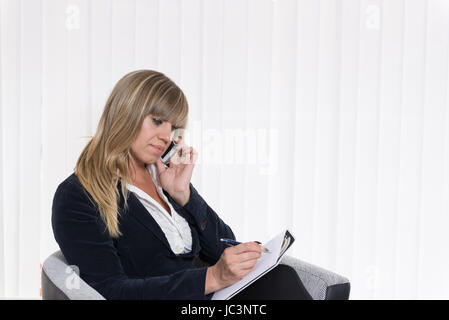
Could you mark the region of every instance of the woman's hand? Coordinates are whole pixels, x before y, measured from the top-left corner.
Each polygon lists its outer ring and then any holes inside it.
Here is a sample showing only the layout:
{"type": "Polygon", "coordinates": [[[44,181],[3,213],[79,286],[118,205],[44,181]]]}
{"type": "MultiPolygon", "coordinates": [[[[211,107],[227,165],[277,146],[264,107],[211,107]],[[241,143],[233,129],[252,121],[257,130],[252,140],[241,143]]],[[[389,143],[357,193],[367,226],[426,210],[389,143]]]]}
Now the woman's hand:
{"type": "Polygon", "coordinates": [[[260,257],[263,251],[263,247],[255,242],[247,242],[231,247],[225,249],[219,260],[215,265],[208,268],[206,276],[206,280],[205,295],[233,284],[241,279],[249,273],[254,267],[257,261],[260,257]]]}
{"type": "Polygon", "coordinates": [[[194,166],[198,156],[197,152],[191,147],[189,147],[181,142],[178,145],[178,151],[170,160],[170,167],[166,168],[163,162],[158,158],[156,165],[158,173],[158,179],[162,188],[170,194],[170,195],[179,205],[184,206],[188,201],[190,197],[190,190],[189,186],[194,166]]]}

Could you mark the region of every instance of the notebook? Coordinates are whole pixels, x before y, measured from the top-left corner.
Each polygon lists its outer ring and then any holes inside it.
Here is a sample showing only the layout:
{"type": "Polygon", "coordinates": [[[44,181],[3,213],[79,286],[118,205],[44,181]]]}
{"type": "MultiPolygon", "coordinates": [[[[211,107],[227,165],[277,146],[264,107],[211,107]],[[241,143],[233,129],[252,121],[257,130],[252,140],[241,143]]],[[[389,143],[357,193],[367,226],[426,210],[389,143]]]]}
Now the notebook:
{"type": "Polygon", "coordinates": [[[269,253],[263,253],[257,262],[253,270],[242,279],[232,285],[229,286],[215,292],[211,300],[226,300],[231,298],[278,265],[282,257],[291,246],[295,240],[292,234],[287,229],[262,245],[270,251],[269,253]]]}

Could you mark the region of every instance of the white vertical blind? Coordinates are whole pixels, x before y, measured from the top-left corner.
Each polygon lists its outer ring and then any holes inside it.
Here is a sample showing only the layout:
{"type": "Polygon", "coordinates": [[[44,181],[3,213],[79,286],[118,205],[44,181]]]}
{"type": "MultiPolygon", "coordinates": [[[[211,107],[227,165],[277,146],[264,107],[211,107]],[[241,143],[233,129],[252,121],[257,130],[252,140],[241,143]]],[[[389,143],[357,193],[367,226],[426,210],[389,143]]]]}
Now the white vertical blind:
{"type": "MultiPolygon", "coordinates": [[[[203,197],[209,201],[211,207],[216,208],[219,212],[221,195],[223,191],[219,183],[221,176],[220,168],[217,164],[221,157],[221,131],[222,89],[223,70],[222,66],[223,62],[223,0],[219,1],[201,1],[201,17],[202,23],[200,32],[202,40],[201,44],[201,60],[196,72],[201,73],[201,99],[198,107],[201,109],[197,124],[200,128],[200,134],[201,148],[198,160],[201,164],[201,172],[194,172],[194,180],[198,173],[201,173],[199,186],[202,193],[203,197]]],[[[190,109],[196,109],[192,105],[190,109]]]]}
{"type": "Polygon", "coordinates": [[[246,151],[243,155],[245,159],[243,167],[244,171],[244,183],[243,196],[245,201],[243,207],[239,206],[238,212],[242,214],[243,232],[241,236],[245,240],[263,239],[266,235],[269,227],[268,223],[269,210],[267,210],[269,194],[268,181],[268,175],[264,172],[271,169],[267,164],[272,146],[270,139],[270,132],[266,129],[270,127],[270,110],[272,63],[272,49],[273,5],[271,1],[249,0],[247,10],[248,15],[247,22],[247,64],[245,70],[247,82],[252,85],[247,85],[246,98],[246,111],[244,115],[246,124],[242,130],[246,128],[250,143],[245,144],[246,151]],[[246,213],[255,212],[251,215],[246,213]]]}
{"type": "Polygon", "coordinates": [[[24,10],[25,3],[20,3],[21,21],[21,27],[20,46],[22,51],[20,55],[20,81],[19,134],[19,155],[18,159],[19,169],[18,175],[19,191],[18,195],[19,209],[18,232],[19,243],[18,248],[19,264],[18,262],[19,293],[28,296],[36,294],[35,288],[40,286],[40,272],[39,268],[40,248],[28,249],[34,243],[39,244],[41,235],[39,227],[40,219],[39,209],[41,201],[41,174],[40,170],[41,164],[41,100],[42,84],[41,71],[42,51],[40,50],[42,42],[42,29],[35,26],[41,24],[42,8],[40,2],[30,2],[29,6],[24,10]],[[33,55],[24,53],[37,51],[33,55]]]}
{"type": "Polygon", "coordinates": [[[441,296],[448,290],[444,285],[444,276],[442,286],[434,288],[432,283],[438,283],[443,275],[448,272],[449,252],[443,249],[445,244],[449,244],[449,236],[446,228],[449,224],[449,211],[444,206],[444,200],[449,194],[444,194],[444,177],[445,165],[444,152],[449,142],[444,136],[445,128],[448,124],[445,120],[448,106],[447,93],[449,45],[449,3],[445,1],[428,1],[427,8],[426,33],[425,37],[426,41],[424,81],[424,90],[422,118],[422,160],[420,206],[420,214],[418,219],[419,247],[417,292],[424,292],[426,297],[441,296]]]}
{"type": "MultiPolygon", "coordinates": [[[[382,94],[379,99],[378,171],[377,169],[378,179],[377,186],[378,198],[375,230],[385,236],[376,237],[375,267],[370,270],[373,275],[382,278],[378,280],[384,283],[375,293],[376,297],[394,298],[395,285],[395,260],[397,255],[395,234],[399,223],[395,217],[398,204],[398,175],[400,156],[401,105],[402,75],[403,68],[402,59],[403,54],[404,14],[397,15],[397,12],[404,12],[404,2],[400,1],[385,2],[382,11],[382,24],[381,37],[383,41],[380,53],[380,90],[382,94]]],[[[378,284],[372,282],[372,287],[378,284]]]]}
{"type": "Polygon", "coordinates": [[[404,2],[403,66],[402,83],[400,137],[399,145],[398,200],[396,231],[397,238],[396,253],[396,284],[395,289],[398,295],[409,297],[416,296],[417,288],[417,269],[419,261],[419,243],[422,236],[418,230],[420,211],[420,196],[422,188],[421,174],[422,168],[422,139],[423,99],[425,84],[424,72],[425,68],[426,37],[427,23],[427,3],[423,1],[404,2]]]}
{"type": "Polygon", "coordinates": [[[58,249],[53,237],[50,220],[53,195],[59,183],[72,172],[79,153],[95,130],[106,100],[115,83],[125,74],[136,69],[153,69],[163,72],[179,84],[186,94],[190,105],[188,140],[200,153],[192,182],[208,202],[233,229],[239,240],[263,240],[287,227],[298,238],[290,254],[346,276],[351,280],[351,298],[373,299],[424,298],[449,298],[449,169],[449,2],[445,0],[68,0],[0,0],[0,202],[0,297],[39,298],[40,265],[49,254],[58,249]]]}
{"type": "Polygon", "coordinates": [[[92,136],[95,132],[97,123],[100,118],[104,105],[112,88],[112,76],[111,72],[112,62],[112,30],[111,26],[112,4],[111,0],[100,0],[96,1],[88,1],[89,5],[89,10],[84,12],[88,17],[90,30],[88,30],[89,38],[87,39],[89,48],[90,62],[89,70],[90,74],[90,87],[91,117],[87,120],[90,124],[90,133],[92,136]]]}
{"type": "MultiPolygon", "coordinates": [[[[3,186],[3,182],[0,185],[0,201],[1,205],[0,218],[0,225],[2,237],[1,235],[0,240],[0,296],[4,297],[5,293],[5,265],[4,261],[5,257],[5,253],[4,248],[6,243],[5,238],[3,231],[4,230],[5,220],[3,216],[4,203],[3,186]]],[[[2,146],[0,149],[0,176],[3,180],[4,175],[3,172],[3,130],[0,130],[0,139],[2,146]]],[[[0,74],[3,75],[3,64],[2,62],[3,58],[2,53],[3,55],[3,44],[0,40],[0,74]]],[[[0,126],[3,127],[3,109],[2,105],[3,101],[3,98],[0,98],[0,126]]],[[[1,22],[0,25],[0,39],[3,39],[4,35],[3,30],[5,30],[1,22]]],[[[3,20],[4,19],[3,12],[3,2],[0,6],[0,19],[3,20]]],[[[0,97],[3,97],[2,93],[3,87],[2,80],[2,76],[0,76],[0,97]]]]}
{"type": "Polygon", "coordinates": [[[2,232],[3,240],[3,276],[2,283],[4,287],[0,289],[6,294],[9,287],[12,294],[17,294],[19,285],[19,254],[18,250],[20,245],[18,224],[20,215],[19,198],[19,145],[20,129],[19,125],[20,117],[20,77],[21,73],[20,66],[21,52],[20,48],[21,34],[21,25],[20,2],[14,1],[2,1],[1,47],[2,77],[2,144],[3,168],[2,172],[3,192],[2,212],[3,220],[2,232]]]}
{"type": "MultiPolygon", "coordinates": [[[[41,64],[41,80],[42,84],[41,95],[41,140],[40,144],[41,152],[40,180],[41,188],[41,202],[39,215],[40,219],[40,245],[38,249],[36,242],[29,247],[29,251],[39,249],[40,257],[39,263],[43,263],[44,257],[57,248],[53,239],[48,235],[53,235],[50,221],[52,198],[58,182],[63,179],[69,169],[67,167],[67,151],[69,147],[68,137],[67,96],[68,89],[67,82],[69,76],[67,72],[68,65],[68,55],[67,51],[68,35],[80,23],[74,18],[79,18],[79,14],[70,12],[67,4],[63,1],[47,1],[39,1],[42,12],[39,23],[35,28],[41,28],[42,40],[40,48],[34,48],[40,51],[42,55],[41,64]],[[66,15],[69,19],[66,22],[66,15]]],[[[29,290],[33,291],[31,295],[18,291],[13,291],[15,287],[13,283],[5,292],[6,297],[35,297],[38,293],[39,286],[29,285],[29,290]]],[[[27,266],[31,269],[38,265],[38,260],[32,265],[27,266]]],[[[15,248],[15,243],[8,243],[7,247],[15,248]]],[[[28,4],[25,0],[23,9],[27,10],[28,4]]],[[[14,212],[4,212],[5,215],[14,215],[14,212]]],[[[28,199],[22,199],[23,203],[28,199]]]]}

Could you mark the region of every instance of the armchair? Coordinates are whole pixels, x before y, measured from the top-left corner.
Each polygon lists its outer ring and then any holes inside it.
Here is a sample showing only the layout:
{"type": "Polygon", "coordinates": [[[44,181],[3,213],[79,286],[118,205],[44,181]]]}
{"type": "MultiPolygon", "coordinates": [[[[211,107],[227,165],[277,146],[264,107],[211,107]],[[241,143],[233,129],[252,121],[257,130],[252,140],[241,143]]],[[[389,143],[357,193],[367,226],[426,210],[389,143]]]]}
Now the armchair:
{"type": "MultiPolygon", "coordinates": [[[[43,300],[104,300],[105,298],[81,279],[72,267],[68,265],[66,260],[61,251],[56,251],[45,260],[43,264],[41,276],[42,296],[43,300]]],[[[345,300],[349,298],[350,288],[350,284],[348,279],[335,273],[323,269],[290,256],[284,256],[280,263],[288,265],[294,268],[297,272],[305,287],[314,300],[345,300]]],[[[198,264],[204,263],[198,260],[198,264]]]]}

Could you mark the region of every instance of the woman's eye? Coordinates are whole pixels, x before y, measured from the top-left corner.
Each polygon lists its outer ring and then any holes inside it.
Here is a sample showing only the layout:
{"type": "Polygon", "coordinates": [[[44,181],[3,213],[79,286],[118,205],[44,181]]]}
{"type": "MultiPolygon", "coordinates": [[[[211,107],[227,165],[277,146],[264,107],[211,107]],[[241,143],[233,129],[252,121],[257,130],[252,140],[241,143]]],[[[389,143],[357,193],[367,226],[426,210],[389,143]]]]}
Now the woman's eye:
{"type": "MultiPolygon", "coordinates": [[[[156,126],[158,126],[162,124],[163,124],[164,120],[163,120],[156,118],[152,118],[153,122],[156,126]]],[[[172,126],[171,129],[173,131],[177,130],[179,128],[175,126],[172,126]]]]}
{"type": "Polygon", "coordinates": [[[162,120],[155,118],[153,118],[153,123],[157,125],[158,126],[162,124],[164,122],[162,120]]]}

